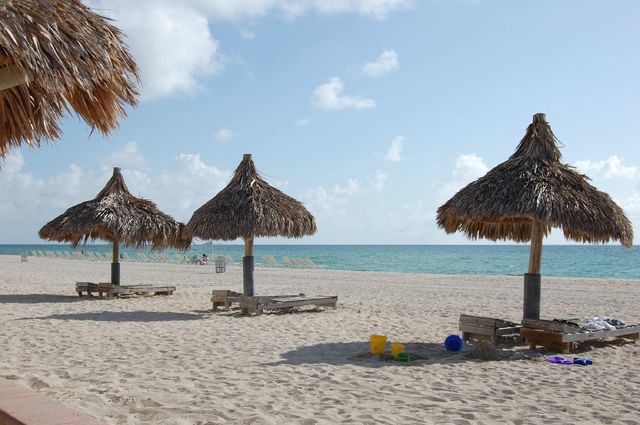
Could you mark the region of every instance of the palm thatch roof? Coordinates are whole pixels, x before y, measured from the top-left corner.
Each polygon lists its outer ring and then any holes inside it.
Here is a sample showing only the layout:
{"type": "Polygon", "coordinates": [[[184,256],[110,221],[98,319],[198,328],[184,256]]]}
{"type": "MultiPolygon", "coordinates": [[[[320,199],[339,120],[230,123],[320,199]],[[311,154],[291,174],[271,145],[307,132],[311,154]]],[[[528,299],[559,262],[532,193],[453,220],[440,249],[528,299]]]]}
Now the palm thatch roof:
{"type": "Polygon", "coordinates": [[[54,140],[62,134],[57,122],[71,108],[91,126],[105,134],[118,127],[118,119],[125,116],[125,105],[135,106],[137,93],[134,84],[138,77],[138,70],[122,39],[122,35],[116,27],[77,0],[5,0],[0,3],[0,157],[6,155],[9,148],[23,143],[37,145],[43,140],[54,140]]]}
{"type": "Polygon", "coordinates": [[[317,231],[314,217],[300,202],[268,184],[258,173],[250,155],[246,154],[236,170],[229,184],[212,199],[196,210],[186,227],[186,234],[204,239],[223,240],[246,239],[256,237],[280,236],[295,238],[313,234],[317,231]]]}
{"type": "Polygon", "coordinates": [[[123,244],[127,246],[142,246],[149,242],[157,249],[172,247],[186,250],[190,245],[191,239],[183,236],[183,224],[175,221],[172,217],[159,211],[154,203],[148,200],[136,198],[129,192],[119,168],[114,168],[113,175],[106,185],[94,199],[75,205],[42,227],[39,232],[39,236],[44,239],[71,243],[74,247],[81,243],[85,243],[90,239],[101,239],[123,244]]]}
{"type": "Polygon", "coordinates": [[[633,241],[632,225],[621,208],[605,193],[598,190],[588,183],[588,177],[578,172],[571,166],[561,163],[561,154],[556,144],[557,140],[543,114],[536,114],[514,154],[506,161],[496,166],[484,176],[468,184],[437,210],[437,224],[449,234],[460,230],[472,239],[485,238],[492,240],[509,239],[520,242],[530,241],[533,220],[540,221],[545,235],[554,227],[562,229],[565,237],[579,242],[600,243],[619,241],[625,246],[631,246],[633,241]]]}

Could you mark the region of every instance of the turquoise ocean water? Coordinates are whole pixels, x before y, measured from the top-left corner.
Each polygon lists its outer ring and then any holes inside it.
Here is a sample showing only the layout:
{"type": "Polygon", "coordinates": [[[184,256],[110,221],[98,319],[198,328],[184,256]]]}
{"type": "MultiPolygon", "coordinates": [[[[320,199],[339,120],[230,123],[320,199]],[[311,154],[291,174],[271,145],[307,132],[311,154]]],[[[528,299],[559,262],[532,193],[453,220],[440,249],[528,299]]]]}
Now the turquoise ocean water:
{"type": "MultiPolygon", "coordinates": [[[[529,245],[262,245],[256,244],[254,252],[258,265],[262,256],[274,256],[280,264],[284,255],[292,258],[309,257],[318,267],[336,270],[383,271],[436,274],[489,275],[521,275],[528,270],[529,245]]],[[[542,274],[548,276],[640,279],[640,245],[628,249],[618,245],[543,245],[542,274]]],[[[164,251],[172,257],[180,258],[204,253],[210,256],[227,255],[240,262],[244,251],[243,245],[217,244],[208,243],[194,247],[186,253],[170,250],[164,251]]],[[[0,254],[15,255],[33,250],[64,251],[72,250],[69,245],[0,245],[0,254]]],[[[80,245],[77,250],[106,252],[111,254],[111,245],[80,245]]],[[[121,252],[127,252],[131,258],[138,259],[138,249],[121,248],[121,252]]]]}

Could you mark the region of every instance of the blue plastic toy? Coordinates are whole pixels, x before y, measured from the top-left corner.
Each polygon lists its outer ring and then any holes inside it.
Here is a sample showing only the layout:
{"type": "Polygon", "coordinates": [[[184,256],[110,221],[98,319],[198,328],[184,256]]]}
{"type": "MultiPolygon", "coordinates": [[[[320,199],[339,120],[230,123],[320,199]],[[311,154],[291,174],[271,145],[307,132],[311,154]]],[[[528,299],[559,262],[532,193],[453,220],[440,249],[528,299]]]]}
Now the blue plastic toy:
{"type": "Polygon", "coordinates": [[[455,335],[450,335],[445,339],[444,344],[446,350],[450,351],[454,351],[456,352],[461,350],[464,344],[463,340],[460,336],[453,334],[455,335]]]}

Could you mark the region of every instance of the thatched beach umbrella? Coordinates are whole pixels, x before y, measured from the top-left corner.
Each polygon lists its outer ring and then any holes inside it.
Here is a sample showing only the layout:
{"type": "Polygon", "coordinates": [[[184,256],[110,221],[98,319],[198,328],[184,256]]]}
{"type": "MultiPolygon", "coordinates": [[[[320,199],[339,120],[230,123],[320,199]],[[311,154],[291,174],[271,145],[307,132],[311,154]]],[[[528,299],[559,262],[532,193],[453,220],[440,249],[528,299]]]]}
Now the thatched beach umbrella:
{"type": "Polygon", "coordinates": [[[93,199],[74,206],[42,227],[39,232],[40,238],[62,242],[70,242],[74,247],[91,239],[100,239],[111,241],[113,246],[113,260],[111,270],[111,284],[120,285],[119,245],[139,247],[151,243],[154,250],[170,247],[187,250],[192,240],[183,236],[184,225],[175,221],[172,217],[159,211],[153,202],[135,197],[129,193],[119,168],[115,167],[111,178],[101,192],[93,199]]]}
{"type": "Polygon", "coordinates": [[[91,126],[105,134],[118,127],[118,118],[125,116],[124,105],[135,105],[137,93],[134,84],[138,77],[136,65],[128,52],[118,29],[77,0],[3,0],[0,4],[0,157],[6,155],[10,147],[22,144],[38,145],[41,140],[54,140],[60,136],[59,120],[71,108],[91,126]]]}
{"type": "Polygon", "coordinates": [[[243,237],[245,245],[245,254],[243,258],[243,294],[254,296],[253,274],[254,264],[253,250],[254,238],[280,236],[291,238],[298,238],[316,233],[315,219],[300,202],[271,186],[258,174],[250,154],[245,154],[229,184],[212,199],[196,210],[187,225],[185,231],[188,236],[216,240],[233,240],[243,237]]]}
{"type": "Polygon", "coordinates": [[[462,189],[437,210],[437,224],[448,233],[462,231],[471,239],[484,238],[492,240],[513,240],[519,242],[531,242],[529,268],[524,279],[524,318],[538,319],[540,307],[540,277],[542,240],[554,226],[563,230],[565,238],[581,242],[602,243],[617,241],[628,248],[633,243],[633,232],[631,224],[620,207],[605,193],[598,190],[588,183],[588,177],[579,173],[571,166],[561,163],[561,154],[556,144],[557,139],[546,121],[544,114],[536,114],[524,137],[511,157],[462,189]]]}

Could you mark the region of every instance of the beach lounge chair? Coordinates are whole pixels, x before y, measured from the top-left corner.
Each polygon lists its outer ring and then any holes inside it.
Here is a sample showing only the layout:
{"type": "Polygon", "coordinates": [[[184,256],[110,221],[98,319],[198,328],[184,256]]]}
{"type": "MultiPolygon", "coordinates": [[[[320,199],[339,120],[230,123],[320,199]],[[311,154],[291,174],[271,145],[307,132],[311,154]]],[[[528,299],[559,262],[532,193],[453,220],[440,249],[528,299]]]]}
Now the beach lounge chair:
{"type": "Polygon", "coordinates": [[[321,295],[315,296],[306,296],[305,294],[287,295],[257,296],[245,296],[237,292],[226,290],[213,290],[211,299],[214,312],[222,305],[227,311],[233,304],[237,303],[241,309],[245,309],[250,313],[261,314],[266,310],[277,311],[288,310],[297,307],[313,305],[319,307],[329,306],[335,309],[337,306],[337,296],[325,296],[321,295]]]}
{"type": "Polygon", "coordinates": [[[499,343],[500,338],[511,335],[516,335],[520,332],[521,325],[516,323],[505,320],[485,317],[461,314],[459,320],[459,330],[462,332],[462,336],[465,341],[470,339],[485,340],[489,340],[493,344],[499,343]]]}
{"type": "Polygon", "coordinates": [[[283,264],[287,267],[295,267],[295,265],[291,259],[287,256],[283,256],[283,264]]]}
{"type": "Polygon", "coordinates": [[[564,353],[568,353],[577,348],[580,343],[588,341],[600,340],[610,338],[628,338],[637,340],[640,336],[640,324],[622,326],[618,328],[609,330],[588,330],[580,327],[575,321],[569,320],[545,320],[523,319],[520,335],[531,349],[535,349],[538,345],[564,353]]]}
{"type": "Polygon", "coordinates": [[[149,284],[137,285],[113,285],[109,282],[91,283],[93,282],[76,282],[76,291],[81,298],[84,292],[86,292],[88,296],[92,296],[92,293],[98,293],[101,299],[105,294],[109,298],[115,298],[136,295],[171,295],[176,290],[176,286],[154,286],[149,284]]]}
{"type": "Polygon", "coordinates": [[[261,315],[266,310],[289,310],[296,307],[307,306],[312,305],[318,307],[328,306],[337,309],[337,296],[326,296],[322,295],[312,296],[307,296],[301,293],[297,295],[263,296],[241,296],[239,302],[239,307],[257,315],[261,315]]]}
{"type": "Polygon", "coordinates": [[[265,256],[261,257],[261,265],[264,267],[278,267],[280,266],[277,262],[273,256],[265,256]]]}
{"type": "Polygon", "coordinates": [[[166,255],[168,254],[163,253],[159,253],[158,256],[163,263],[172,263],[173,261],[166,255]]]}
{"type": "Polygon", "coordinates": [[[211,299],[212,303],[212,310],[215,311],[220,307],[224,307],[225,310],[229,310],[233,303],[239,303],[240,297],[243,295],[240,293],[228,290],[213,290],[211,299]]]}
{"type": "Polygon", "coordinates": [[[198,265],[204,264],[202,262],[202,261],[198,255],[194,254],[189,259],[189,264],[198,265]]]}
{"type": "Polygon", "coordinates": [[[126,297],[136,295],[171,295],[175,292],[176,288],[175,286],[156,286],[144,284],[145,285],[114,285],[108,284],[108,296],[111,298],[115,298],[126,297]]]}

